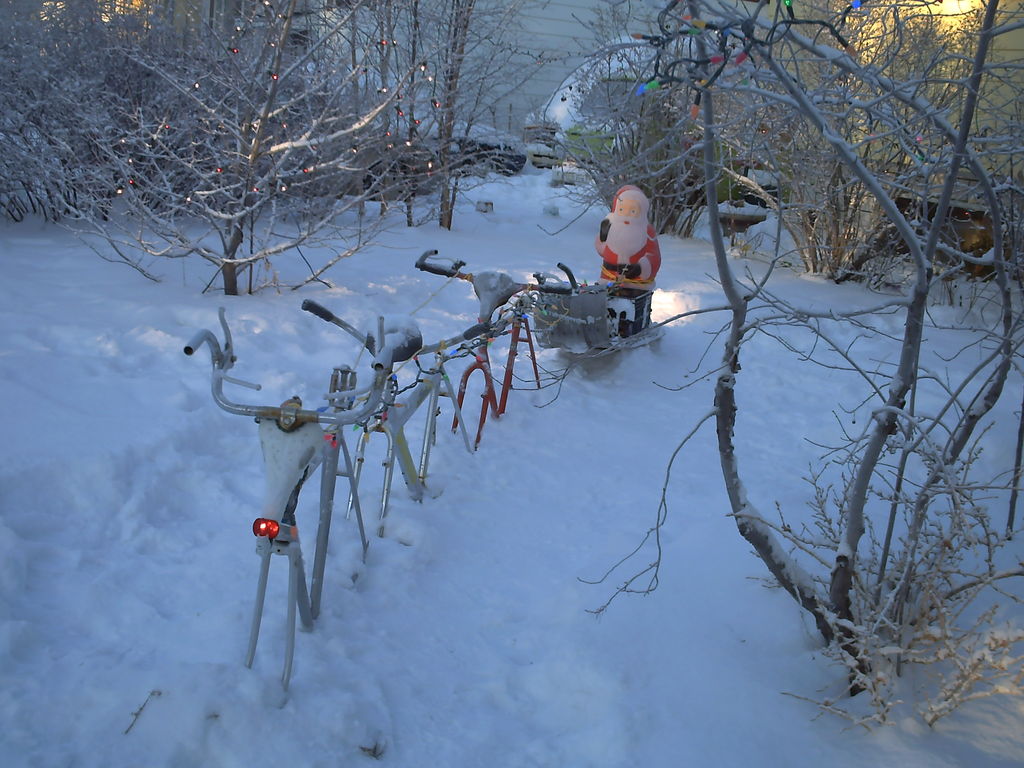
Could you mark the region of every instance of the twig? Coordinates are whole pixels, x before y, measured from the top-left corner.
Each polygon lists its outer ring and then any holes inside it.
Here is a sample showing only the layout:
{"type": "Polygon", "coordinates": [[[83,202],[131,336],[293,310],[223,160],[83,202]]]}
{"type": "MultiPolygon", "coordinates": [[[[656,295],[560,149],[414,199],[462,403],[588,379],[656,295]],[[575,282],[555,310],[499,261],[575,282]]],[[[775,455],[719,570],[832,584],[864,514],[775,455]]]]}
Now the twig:
{"type": "Polygon", "coordinates": [[[604,612],[615,598],[626,592],[646,595],[651,593],[658,587],[660,566],[662,557],[662,547],[660,537],[660,530],[667,518],[667,500],[668,486],[675,461],[682,449],[705,423],[716,415],[717,410],[713,409],[704,415],[676,447],[671,456],[666,467],[656,523],[644,536],[635,548],[611,567],[598,580],[586,580],[581,578],[577,580],[589,584],[601,584],[616,570],[640,551],[653,535],[656,547],[656,556],[653,562],[629,578],[599,607],[587,611],[599,616],[604,612]],[[654,571],[645,589],[632,589],[632,584],[645,575],[654,571]]]}
{"type": "Polygon", "coordinates": [[[136,711],[132,713],[132,719],[128,727],[122,732],[126,736],[133,728],[144,709],[151,699],[162,695],[162,690],[154,689],[149,692],[147,697],[140,707],[136,711]]]}

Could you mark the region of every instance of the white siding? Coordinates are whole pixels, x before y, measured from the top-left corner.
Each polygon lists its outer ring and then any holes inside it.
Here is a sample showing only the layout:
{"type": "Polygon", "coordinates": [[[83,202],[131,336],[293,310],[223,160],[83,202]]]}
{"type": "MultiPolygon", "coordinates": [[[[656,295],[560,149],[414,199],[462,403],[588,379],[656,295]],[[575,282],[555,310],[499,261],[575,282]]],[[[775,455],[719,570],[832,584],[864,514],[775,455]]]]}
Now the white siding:
{"type": "MultiPolygon", "coordinates": [[[[495,127],[518,136],[529,115],[542,109],[567,76],[583,63],[587,54],[593,53],[598,44],[589,24],[594,21],[599,11],[608,6],[608,0],[535,0],[527,5],[521,14],[522,46],[536,60],[541,57],[546,63],[510,98],[498,106],[494,115],[495,127]]],[[[662,4],[661,0],[626,0],[622,7],[628,9],[633,20],[622,31],[623,35],[638,31],[648,31],[650,21],[662,4]]]]}

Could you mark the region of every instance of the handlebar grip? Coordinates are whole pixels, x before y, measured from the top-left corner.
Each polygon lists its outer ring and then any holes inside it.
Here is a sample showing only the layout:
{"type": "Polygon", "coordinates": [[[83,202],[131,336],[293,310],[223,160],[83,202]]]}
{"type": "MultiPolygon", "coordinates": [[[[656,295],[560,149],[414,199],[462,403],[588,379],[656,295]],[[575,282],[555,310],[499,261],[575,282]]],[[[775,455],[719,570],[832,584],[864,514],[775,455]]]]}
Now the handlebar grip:
{"type": "Polygon", "coordinates": [[[569,282],[573,290],[578,290],[579,286],[570,268],[563,263],[559,262],[556,266],[564,272],[567,276],[569,282]]]}
{"type": "Polygon", "coordinates": [[[424,269],[424,265],[425,265],[428,258],[438,255],[439,251],[436,249],[430,249],[423,252],[416,262],[416,267],[419,269],[424,269]]]}
{"type": "Polygon", "coordinates": [[[415,266],[419,270],[445,277],[456,277],[460,269],[466,265],[464,261],[455,261],[451,267],[444,267],[427,262],[429,258],[438,254],[438,250],[433,249],[424,252],[417,260],[415,266]]]}
{"type": "Polygon", "coordinates": [[[356,339],[372,353],[374,350],[372,346],[372,340],[366,335],[344,320],[334,315],[331,311],[314,301],[306,298],[302,303],[301,308],[313,314],[327,322],[331,323],[348,333],[356,339]]]}
{"type": "Polygon", "coordinates": [[[484,323],[479,323],[467,329],[462,333],[462,337],[464,340],[468,340],[485,335],[490,331],[490,323],[484,323]]]}
{"type": "Polygon", "coordinates": [[[204,338],[202,332],[199,332],[184,346],[183,351],[186,356],[192,356],[195,352],[203,342],[204,338]]]}
{"type": "Polygon", "coordinates": [[[301,305],[302,309],[313,314],[327,322],[336,323],[338,319],[331,311],[314,301],[306,298],[301,305]]]}
{"type": "Polygon", "coordinates": [[[205,343],[209,343],[211,350],[215,355],[219,354],[219,345],[216,339],[209,330],[204,329],[196,332],[190,341],[184,346],[183,351],[185,355],[191,356],[205,343]]]}

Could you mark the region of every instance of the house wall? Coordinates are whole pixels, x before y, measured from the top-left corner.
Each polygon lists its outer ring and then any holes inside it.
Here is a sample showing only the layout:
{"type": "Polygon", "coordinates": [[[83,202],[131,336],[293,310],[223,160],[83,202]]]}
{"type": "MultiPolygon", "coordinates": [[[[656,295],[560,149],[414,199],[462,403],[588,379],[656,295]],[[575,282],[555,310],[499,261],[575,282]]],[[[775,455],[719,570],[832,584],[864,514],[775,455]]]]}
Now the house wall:
{"type": "MultiPolygon", "coordinates": [[[[599,44],[592,26],[602,11],[614,6],[619,13],[631,19],[621,30],[623,35],[638,31],[647,31],[666,0],[521,0],[523,7],[520,17],[517,48],[523,52],[513,59],[521,73],[529,73],[522,84],[506,97],[500,98],[484,120],[500,131],[516,137],[521,136],[524,124],[541,111],[565,78],[584,63],[587,55],[594,52],[599,44]]],[[[172,10],[176,25],[183,27],[202,21],[218,20],[227,25],[240,0],[156,0],[172,10]]],[[[492,5],[500,9],[508,5],[508,0],[477,0],[477,8],[492,5]]],[[[338,0],[301,0],[313,4],[317,2],[334,3],[338,0]]]]}
{"type": "MultiPolygon", "coordinates": [[[[1001,64],[1008,64],[1008,68],[999,74],[1008,79],[996,84],[989,85],[1003,97],[999,100],[1006,104],[1008,109],[1016,108],[1018,120],[1024,116],[1020,113],[1023,109],[1021,95],[1024,91],[1024,28],[1016,28],[995,37],[991,61],[1001,64]]],[[[1024,0],[1004,1],[1000,15],[997,19],[997,28],[1000,23],[1012,24],[1024,22],[1024,0]]]]}
{"type": "MultiPolygon", "coordinates": [[[[527,0],[521,14],[522,46],[526,53],[520,60],[528,70],[537,69],[513,95],[499,103],[492,116],[495,127],[512,135],[520,136],[524,125],[540,117],[545,106],[562,83],[570,74],[585,63],[587,55],[593,53],[599,46],[598,37],[592,27],[600,12],[611,4],[608,0],[527,0]]],[[[664,5],[664,0],[619,0],[616,9],[630,19],[621,30],[622,35],[649,30],[658,11],[664,5]]]]}
{"type": "MultiPolygon", "coordinates": [[[[996,36],[989,62],[994,65],[992,74],[983,80],[978,112],[975,122],[976,132],[985,135],[1002,137],[1001,146],[989,147],[985,160],[996,173],[1016,176],[1018,183],[1024,180],[1019,152],[1021,142],[1020,127],[1024,121],[1024,28],[1018,28],[996,36]]],[[[996,25],[1024,22],[1024,2],[1020,0],[1004,0],[996,25]]]]}

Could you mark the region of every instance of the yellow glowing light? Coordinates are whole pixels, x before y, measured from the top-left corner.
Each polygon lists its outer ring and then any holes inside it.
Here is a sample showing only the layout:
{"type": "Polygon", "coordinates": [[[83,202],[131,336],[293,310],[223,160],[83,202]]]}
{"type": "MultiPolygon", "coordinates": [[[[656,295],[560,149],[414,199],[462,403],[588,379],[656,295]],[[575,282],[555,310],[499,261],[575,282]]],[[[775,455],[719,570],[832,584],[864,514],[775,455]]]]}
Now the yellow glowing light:
{"type": "MultiPolygon", "coordinates": [[[[653,322],[659,322],[682,313],[696,310],[702,305],[698,295],[702,286],[686,284],[673,286],[672,290],[656,289],[652,298],[652,318],[653,322]]],[[[688,318],[682,322],[689,322],[688,318]]]]}
{"type": "Polygon", "coordinates": [[[974,6],[974,0],[941,0],[941,13],[944,15],[958,15],[968,12],[974,6]]]}

